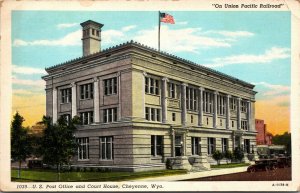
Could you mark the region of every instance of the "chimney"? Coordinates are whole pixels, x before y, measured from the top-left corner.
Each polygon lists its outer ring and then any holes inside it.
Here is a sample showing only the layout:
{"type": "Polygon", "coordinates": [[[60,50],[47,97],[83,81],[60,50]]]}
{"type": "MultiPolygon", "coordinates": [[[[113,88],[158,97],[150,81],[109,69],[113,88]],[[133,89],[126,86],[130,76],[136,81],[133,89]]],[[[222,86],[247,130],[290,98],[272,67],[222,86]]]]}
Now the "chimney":
{"type": "Polygon", "coordinates": [[[95,22],[91,20],[89,20],[80,24],[82,27],[83,37],[82,35],[83,51],[83,56],[86,56],[100,51],[101,49],[101,29],[103,26],[103,24],[95,22]]]}

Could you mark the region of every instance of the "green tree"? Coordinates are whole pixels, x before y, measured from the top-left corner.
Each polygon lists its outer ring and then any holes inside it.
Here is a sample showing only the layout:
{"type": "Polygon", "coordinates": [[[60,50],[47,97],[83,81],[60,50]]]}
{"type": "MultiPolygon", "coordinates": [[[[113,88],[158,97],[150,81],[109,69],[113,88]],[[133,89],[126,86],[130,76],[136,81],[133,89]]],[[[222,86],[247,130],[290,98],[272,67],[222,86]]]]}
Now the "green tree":
{"type": "Polygon", "coordinates": [[[22,161],[24,161],[30,156],[31,152],[31,142],[30,138],[28,134],[28,128],[24,128],[22,125],[25,120],[18,112],[13,116],[13,120],[11,124],[11,158],[19,163],[18,168],[18,178],[22,177],[21,176],[21,167],[22,161]]]}
{"type": "Polygon", "coordinates": [[[272,143],[276,145],[284,145],[286,148],[287,153],[290,154],[291,152],[291,133],[285,132],[284,134],[280,135],[275,135],[272,140],[272,143]]]}
{"type": "Polygon", "coordinates": [[[220,160],[223,159],[224,155],[218,150],[214,151],[214,152],[212,156],[217,162],[218,166],[220,164],[220,160]]]}
{"type": "Polygon", "coordinates": [[[60,174],[61,166],[70,163],[71,158],[75,155],[76,151],[77,145],[74,133],[76,129],[76,125],[79,124],[79,119],[76,115],[69,123],[62,117],[58,119],[57,123],[53,124],[51,118],[43,116],[43,121],[45,128],[43,136],[41,140],[41,144],[43,160],[44,163],[49,165],[56,166],[57,172],[57,180],[60,181],[60,174]]]}
{"type": "Polygon", "coordinates": [[[229,150],[227,150],[226,152],[225,150],[224,157],[226,160],[227,165],[229,160],[231,161],[233,158],[233,153],[229,150]]]}
{"type": "Polygon", "coordinates": [[[236,147],[233,154],[234,159],[238,160],[240,163],[244,157],[244,153],[242,149],[243,148],[237,147],[236,147]]]}

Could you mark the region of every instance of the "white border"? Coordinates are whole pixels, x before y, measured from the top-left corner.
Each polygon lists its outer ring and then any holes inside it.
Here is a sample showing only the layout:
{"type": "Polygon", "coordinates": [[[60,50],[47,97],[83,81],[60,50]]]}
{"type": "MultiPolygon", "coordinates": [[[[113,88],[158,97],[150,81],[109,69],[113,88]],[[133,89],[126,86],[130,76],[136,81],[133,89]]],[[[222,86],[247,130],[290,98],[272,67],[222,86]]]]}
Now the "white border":
{"type": "MultiPolygon", "coordinates": [[[[272,186],[274,181],[267,182],[259,181],[247,182],[249,181],[211,182],[155,182],[164,186],[163,191],[205,191],[209,190],[218,191],[248,191],[252,190],[267,191],[292,191],[299,190],[299,174],[300,168],[299,164],[300,156],[300,145],[299,147],[300,137],[299,133],[300,127],[299,109],[300,89],[300,83],[299,79],[300,75],[300,53],[299,39],[300,29],[300,2],[289,0],[285,1],[281,0],[268,0],[244,1],[241,3],[263,3],[278,4],[282,3],[285,5],[280,9],[217,9],[212,6],[213,3],[223,4],[226,3],[235,3],[240,4],[240,1],[201,1],[201,4],[195,0],[161,1],[114,1],[60,1],[8,1],[2,2],[1,11],[1,44],[0,89],[0,148],[0,190],[5,191],[37,191],[37,189],[16,189],[16,185],[24,183],[10,182],[10,162],[9,155],[10,145],[9,141],[10,137],[10,124],[12,100],[11,75],[11,11],[16,10],[73,10],[90,11],[95,10],[99,11],[104,10],[106,11],[111,10],[117,11],[128,10],[177,10],[186,11],[190,10],[205,11],[291,11],[292,35],[291,47],[292,49],[292,66],[291,70],[292,74],[291,93],[291,124],[293,165],[292,176],[292,181],[283,182],[290,186],[272,186]]],[[[39,189],[39,191],[110,191],[109,189],[62,189],[58,188],[59,184],[69,184],[74,186],[80,184],[89,184],[87,183],[80,183],[34,183],[38,186],[41,184],[45,187],[46,184],[56,184],[57,188],[53,189],[39,189]]],[[[112,191],[141,191],[141,189],[124,189],[113,189],[112,191]]],[[[128,182],[128,184],[150,184],[149,182],[128,182]]],[[[111,182],[106,184],[123,184],[126,182],[111,182]]],[[[94,182],[91,184],[105,184],[100,182],[94,182]]],[[[147,189],[144,191],[157,191],[159,190],[147,189]]],[[[25,183],[29,185],[33,183],[25,183]]]]}

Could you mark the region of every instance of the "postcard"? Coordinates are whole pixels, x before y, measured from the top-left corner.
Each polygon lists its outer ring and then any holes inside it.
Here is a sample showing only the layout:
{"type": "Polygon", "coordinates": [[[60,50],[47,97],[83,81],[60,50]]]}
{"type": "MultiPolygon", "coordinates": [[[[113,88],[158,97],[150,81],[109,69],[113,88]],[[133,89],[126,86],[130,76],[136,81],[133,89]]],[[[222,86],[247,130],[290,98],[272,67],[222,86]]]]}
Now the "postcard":
{"type": "Polygon", "coordinates": [[[300,3],[296,1],[269,0],[263,1],[207,1],[203,2],[178,0],[173,1],[4,1],[1,5],[1,72],[0,108],[1,126],[0,191],[217,191],[299,191],[300,180],[299,173],[299,101],[300,96],[299,63],[299,33],[300,3]]]}

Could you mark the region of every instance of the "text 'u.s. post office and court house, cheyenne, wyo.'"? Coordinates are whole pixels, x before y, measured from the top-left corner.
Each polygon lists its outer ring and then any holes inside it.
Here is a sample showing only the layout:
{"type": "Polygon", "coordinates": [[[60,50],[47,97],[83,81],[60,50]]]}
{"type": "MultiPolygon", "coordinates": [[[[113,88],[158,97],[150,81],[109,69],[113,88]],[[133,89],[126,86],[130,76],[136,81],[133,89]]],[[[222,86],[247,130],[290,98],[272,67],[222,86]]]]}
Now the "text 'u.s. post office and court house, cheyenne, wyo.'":
{"type": "Polygon", "coordinates": [[[175,56],[132,41],[103,50],[101,50],[101,29],[104,25],[93,21],[89,20],[81,24],[82,28],[83,56],[79,58],[45,69],[48,74],[42,78],[46,81],[46,114],[52,117],[54,124],[60,116],[64,116],[68,119],[77,115],[81,118],[82,125],[78,126],[75,135],[79,144],[78,153],[72,160],[72,165],[79,167],[105,167],[121,171],[140,171],[162,169],[166,169],[166,162],[172,163],[174,169],[181,168],[199,170],[208,170],[214,162],[212,155],[215,150],[224,151],[229,150],[233,151],[237,147],[243,147],[245,155],[244,161],[248,161],[248,156],[256,153],[255,108],[255,96],[254,85],[175,56]]]}

